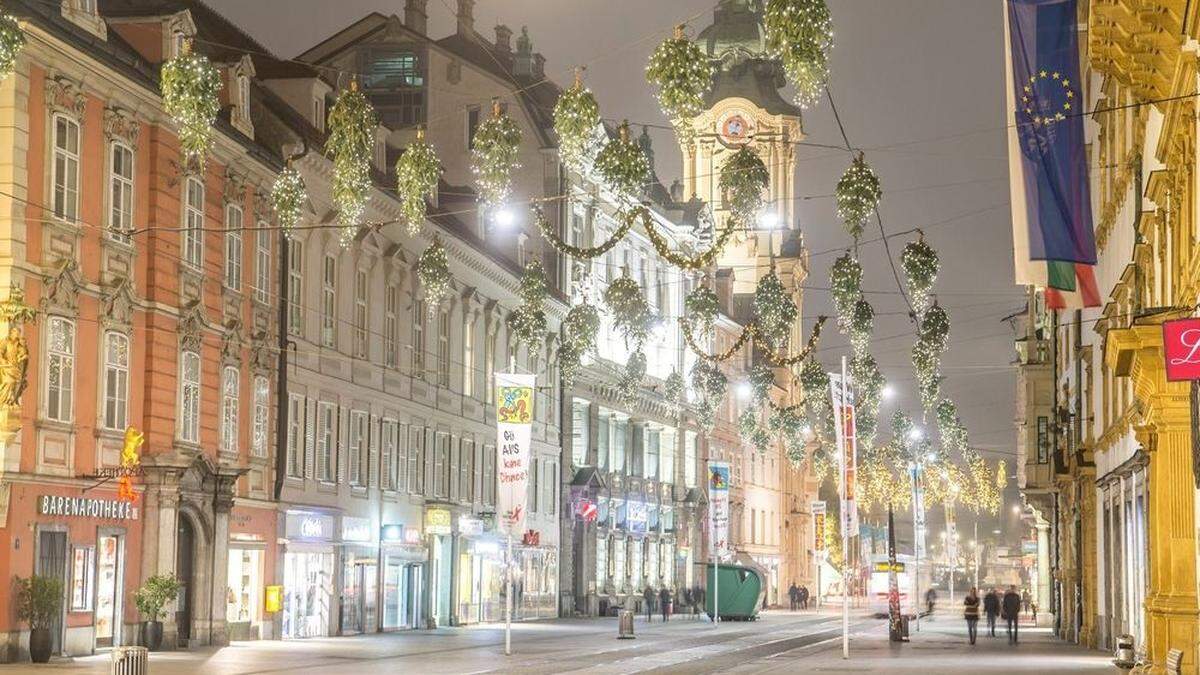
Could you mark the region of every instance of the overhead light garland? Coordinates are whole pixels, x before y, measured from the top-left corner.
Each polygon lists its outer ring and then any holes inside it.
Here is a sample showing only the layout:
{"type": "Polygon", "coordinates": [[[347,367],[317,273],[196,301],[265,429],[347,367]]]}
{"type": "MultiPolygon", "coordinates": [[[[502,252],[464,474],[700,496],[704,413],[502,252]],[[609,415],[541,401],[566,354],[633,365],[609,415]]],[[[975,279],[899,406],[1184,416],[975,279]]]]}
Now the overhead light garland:
{"type": "Polygon", "coordinates": [[[859,447],[872,448],[878,423],[877,417],[884,387],[886,383],[874,356],[865,353],[852,357],[850,365],[851,377],[856,394],[856,399],[859,409],[856,414],[857,430],[859,441],[859,447]]]}
{"type": "Polygon", "coordinates": [[[373,155],[377,118],[367,98],[358,88],[357,80],[352,80],[348,89],[341,91],[328,115],[329,134],[326,140],[326,152],[332,156],[334,170],[332,193],[333,201],[338,210],[338,221],[341,227],[341,242],[344,247],[352,241],[361,225],[372,186],[370,159],[373,155]]]}
{"type": "Polygon", "coordinates": [[[936,281],[940,265],[937,253],[924,239],[922,234],[917,240],[907,244],[901,252],[901,261],[911,301],[917,314],[922,315],[928,307],[931,299],[930,291],[936,281]]]}
{"type": "Polygon", "coordinates": [[[418,279],[424,292],[428,313],[432,316],[436,314],[438,307],[443,300],[449,297],[453,278],[449,269],[447,253],[439,237],[435,237],[433,243],[422,253],[417,262],[416,269],[418,279]]]}
{"type": "Polygon", "coordinates": [[[16,18],[9,14],[0,12],[0,81],[7,78],[14,71],[17,58],[27,43],[27,39],[16,18]]]}
{"type": "Polygon", "coordinates": [[[594,151],[594,135],[601,122],[598,102],[590,90],[582,84],[582,68],[577,68],[574,85],[560,94],[553,111],[554,127],[558,140],[558,153],[565,166],[580,172],[594,151]]]}
{"type": "Polygon", "coordinates": [[[763,206],[763,194],[769,185],[770,173],[760,156],[744,144],[722,166],[719,178],[719,189],[730,212],[743,222],[754,222],[763,206]]]}
{"type": "Polygon", "coordinates": [[[160,84],[164,110],[172,119],[176,127],[181,152],[187,165],[202,170],[204,166],[205,155],[210,146],[213,129],[220,107],[219,93],[222,87],[221,75],[205,55],[194,52],[190,40],[184,41],[178,55],[165,62],[162,67],[160,84]]]}
{"type": "Polygon", "coordinates": [[[477,128],[473,141],[472,153],[472,167],[480,197],[485,209],[489,211],[505,203],[510,195],[513,172],[521,166],[518,161],[522,133],[517,122],[503,111],[498,99],[492,99],[492,115],[477,128]]]}
{"type": "Polygon", "coordinates": [[[641,194],[650,174],[650,164],[641,147],[629,137],[629,128],[626,120],[619,128],[617,137],[608,141],[595,157],[595,168],[597,173],[607,186],[622,198],[631,200],[635,199],[641,194]]]}
{"type": "Polygon", "coordinates": [[[658,230],[648,210],[643,207],[638,207],[637,211],[641,216],[647,235],[657,254],[669,263],[680,269],[690,271],[700,271],[710,266],[722,252],[739,226],[738,218],[728,218],[725,226],[719,233],[710,248],[693,256],[687,256],[672,250],[668,241],[658,230]]]}
{"type": "Polygon", "coordinates": [[[683,25],[675,26],[673,36],[660,44],[650,58],[646,71],[647,81],[657,87],[656,96],[663,112],[672,122],[681,143],[690,143],[694,135],[690,119],[705,109],[704,97],[711,87],[715,67],[703,49],[684,35],[683,25]]]}
{"type": "Polygon", "coordinates": [[[807,442],[805,430],[808,425],[803,413],[803,404],[798,404],[791,406],[772,406],[772,410],[768,419],[768,431],[782,436],[784,443],[785,456],[794,467],[798,467],[806,460],[807,442]]]}
{"type": "Polygon", "coordinates": [[[435,197],[441,170],[441,164],[432,145],[425,140],[424,127],[418,126],[415,139],[400,156],[395,163],[395,171],[397,179],[397,193],[401,202],[401,212],[405,222],[406,230],[410,236],[416,236],[425,222],[427,207],[426,199],[435,197]]]}
{"type": "Polygon", "coordinates": [[[762,338],[772,350],[781,351],[786,345],[793,325],[799,314],[796,305],[772,268],[757,284],[753,300],[754,321],[758,336],[762,338]]]}
{"type": "Polygon", "coordinates": [[[629,357],[627,362],[617,383],[617,399],[626,405],[632,403],[635,399],[647,370],[647,360],[645,354],[639,346],[629,357]]]}
{"type": "Polygon", "coordinates": [[[560,345],[558,353],[558,362],[559,370],[563,380],[564,386],[569,387],[574,384],[583,367],[583,354],[576,346],[565,342],[560,345]]]}
{"type": "Polygon", "coordinates": [[[306,188],[299,172],[291,166],[290,160],[287,165],[276,178],[272,190],[272,202],[278,224],[288,236],[292,236],[295,225],[299,222],[304,204],[307,200],[306,188]]]}
{"type": "Polygon", "coordinates": [[[832,406],[829,393],[830,381],[829,374],[816,359],[809,357],[802,363],[799,378],[804,399],[804,406],[810,429],[823,446],[827,446],[834,433],[832,406]]]}
{"type": "Polygon", "coordinates": [[[832,25],[829,9],[824,0],[768,0],[766,7],[763,22],[768,50],[781,61],[788,80],[795,89],[794,101],[803,108],[809,108],[818,102],[829,76],[829,53],[833,43],[832,25]]]}
{"type": "Polygon", "coordinates": [[[748,377],[748,381],[750,388],[752,405],[756,407],[761,407],[770,401],[769,397],[771,389],[775,382],[774,375],[770,368],[761,363],[757,363],[752,367],[748,377]]]}
{"type": "Polygon", "coordinates": [[[857,241],[861,236],[864,226],[879,204],[882,194],[879,178],[866,162],[863,153],[859,152],[849,167],[837,183],[835,193],[838,214],[851,237],[857,241]]]}
{"type": "Polygon", "coordinates": [[[547,319],[544,309],[544,303],[548,295],[548,286],[544,269],[540,261],[534,260],[526,264],[521,278],[519,294],[522,302],[509,314],[507,322],[511,333],[517,343],[525,344],[531,353],[539,351],[547,330],[547,319]]]}
{"type": "Polygon", "coordinates": [[[619,211],[615,217],[619,224],[617,228],[607,240],[595,246],[587,247],[579,247],[570,244],[563,239],[554,226],[549,223],[540,208],[533,208],[534,221],[545,238],[559,251],[577,259],[593,259],[603,255],[616,246],[632,228],[637,221],[639,213],[638,208],[619,211]]]}
{"type": "Polygon", "coordinates": [[[936,405],[936,417],[940,437],[945,448],[954,450],[961,454],[965,454],[968,449],[967,433],[958,416],[956,405],[950,399],[943,399],[936,405]]]}
{"type": "Polygon", "coordinates": [[[652,317],[646,298],[637,282],[626,274],[611,283],[604,292],[604,299],[615,328],[623,334],[627,345],[632,344],[640,347],[647,337],[652,317]]]}

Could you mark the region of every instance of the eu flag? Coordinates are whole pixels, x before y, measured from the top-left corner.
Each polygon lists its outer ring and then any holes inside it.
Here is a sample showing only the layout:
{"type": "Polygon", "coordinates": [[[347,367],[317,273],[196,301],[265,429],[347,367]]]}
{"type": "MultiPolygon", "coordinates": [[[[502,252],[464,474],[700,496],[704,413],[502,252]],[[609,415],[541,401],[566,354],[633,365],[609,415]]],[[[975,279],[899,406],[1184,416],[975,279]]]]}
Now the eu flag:
{"type": "Polygon", "coordinates": [[[1096,251],[1091,210],[1083,122],[1084,107],[1079,71],[1077,0],[1007,0],[1015,124],[1020,146],[1020,176],[1013,179],[1024,182],[1024,214],[1015,212],[1023,205],[1014,204],[1014,218],[1023,218],[1028,232],[1029,259],[1066,263],[1096,264],[1096,251]]]}

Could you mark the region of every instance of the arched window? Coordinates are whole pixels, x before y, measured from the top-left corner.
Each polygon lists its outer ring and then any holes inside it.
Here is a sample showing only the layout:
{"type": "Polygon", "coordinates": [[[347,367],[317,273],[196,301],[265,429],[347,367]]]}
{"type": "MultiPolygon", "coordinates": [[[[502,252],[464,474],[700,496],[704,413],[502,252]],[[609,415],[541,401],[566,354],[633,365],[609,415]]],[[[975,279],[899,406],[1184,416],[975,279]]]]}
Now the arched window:
{"type": "Polygon", "coordinates": [[[129,242],[130,238],[128,233],[132,230],[134,194],[134,155],[132,150],[123,144],[115,142],[111,144],[109,177],[110,185],[109,225],[111,237],[120,241],[129,242]]]}
{"type": "Polygon", "coordinates": [[[180,393],[179,438],[184,441],[194,443],[199,443],[200,383],[201,364],[199,354],[193,351],[185,351],[181,352],[180,379],[180,393]]]}
{"type": "Polygon", "coordinates": [[[238,421],[240,381],[239,371],[233,367],[227,367],[223,369],[222,382],[221,431],[221,452],[228,454],[238,454],[238,421]]]}

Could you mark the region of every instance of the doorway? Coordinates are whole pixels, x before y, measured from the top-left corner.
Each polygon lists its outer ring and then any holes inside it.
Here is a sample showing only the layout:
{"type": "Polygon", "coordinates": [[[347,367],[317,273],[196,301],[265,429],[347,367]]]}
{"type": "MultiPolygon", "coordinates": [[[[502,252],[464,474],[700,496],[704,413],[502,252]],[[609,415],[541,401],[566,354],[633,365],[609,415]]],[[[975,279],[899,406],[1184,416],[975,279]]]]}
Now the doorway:
{"type": "Polygon", "coordinates": [[[342,601],[342,634],[364,633],[376,630],[377,588],[377,565],[372,562],[361,562],[350,558],[345,566],[342,601]]]}
{"type": "Polygon", "coordinates": [[[181,514],[178,519],[177,533],[176,576],[181,585],[177,601],[176,622],[179,647],[186,648],[191,637],[194,593],[194,574],[195,530],[189,518],[181,514]]]}
{"type": "Polygon", "coordinates": [[[121,617],[123,537],[116,534],[101,534],[97,541],[98,552],[96,561],[95,648],[109,648],[120,643],[121,617]]]}
{"type": "MultiPolygon", "coordinates": [[[[38,576],[56,579],[62,582],[63,589],[67,588],[66,571],[67,539],[67,533],[63,531],[44,531],[39,531],[38,542],[36,572],[38,576]]],[[[56,614],[50,627],[52,639],[52,653],[61,655],[63,647],[63,609],[56,614]]]]}

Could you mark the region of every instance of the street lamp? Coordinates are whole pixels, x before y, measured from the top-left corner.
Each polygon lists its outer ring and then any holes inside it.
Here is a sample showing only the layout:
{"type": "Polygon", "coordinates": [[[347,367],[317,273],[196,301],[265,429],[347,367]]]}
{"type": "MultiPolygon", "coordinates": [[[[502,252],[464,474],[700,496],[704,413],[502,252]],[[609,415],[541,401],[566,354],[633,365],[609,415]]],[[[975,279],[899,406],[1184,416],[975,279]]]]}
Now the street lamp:
{"type": "Polygon", "coordinates": [[[736,393],[739,399],[743,400],[747,400],[751,397],[752,393],[751,385],[747,382],[740,382],[736,388],[736,393]]]}
{"type": "Polygon", "coordinates": [[[883,399],[888,400],[894,397],[895,393],[894,388],[889,384],[883,387],[881,394],[883,399]]]}
{"type": "Polygon", "coordinates": [[[758,225],[760,229],[772,230],[778,227],[780,222],[780,216],[772,209],[768,208],[760,213],[758,217],[758,225]]]}
{"type": "Polygon", "coordinates": [[[516,214],[509,206],[502,206],[494,212],[493,219],[496,225],[506,229],[512,227],[516,222],[516,214]]]}

